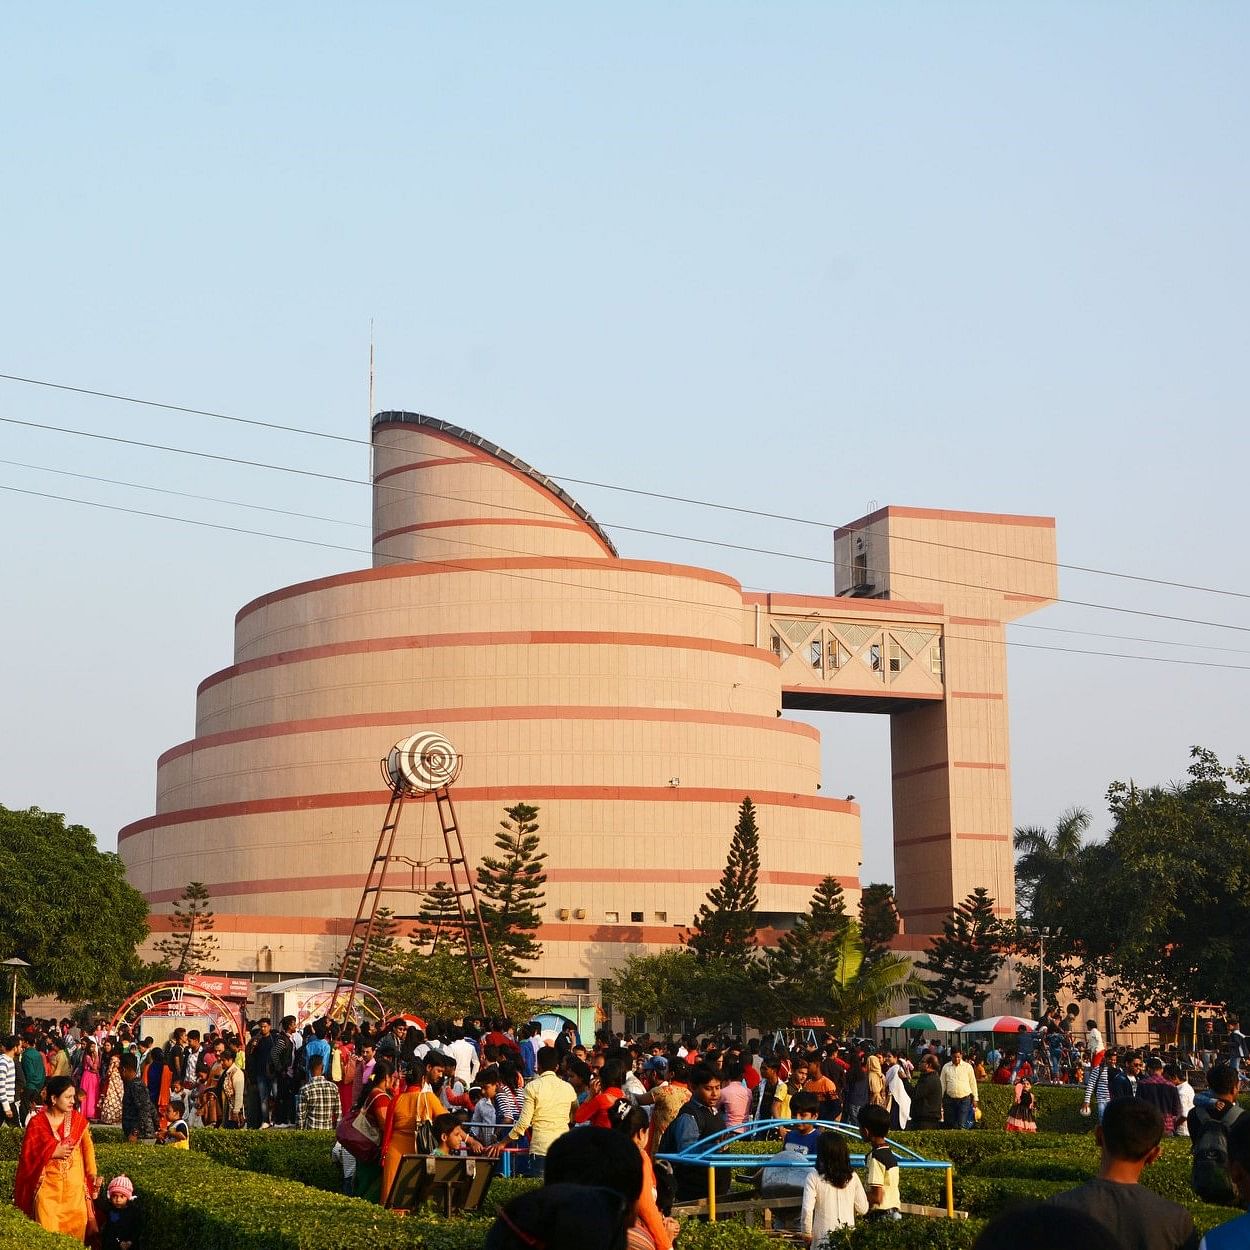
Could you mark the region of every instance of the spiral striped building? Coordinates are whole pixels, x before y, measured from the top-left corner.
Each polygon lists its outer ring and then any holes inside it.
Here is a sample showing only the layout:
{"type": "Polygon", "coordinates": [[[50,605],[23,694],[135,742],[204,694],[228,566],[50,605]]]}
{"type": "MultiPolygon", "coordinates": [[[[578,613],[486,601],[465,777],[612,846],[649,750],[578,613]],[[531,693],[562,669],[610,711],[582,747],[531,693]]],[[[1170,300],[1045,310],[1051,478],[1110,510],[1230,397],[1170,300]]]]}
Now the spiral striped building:
{"type": "MultiPolygon", "coordinates": [[[[760,899],[765,925],[786,926],[824,875],[837,876],[853,902],[859,888],[860,822],[857,804],[821,792],[819,731],[782,715],[787,706],[892,715],[897,889],[908,930],[922,933],[974,885],[987,884],[1006,910],[1012,902],[1003,622],[1054,597],[1054,531],[1051,519],[886,508],[837,532],[838,584],[830,597],[747,594],[723,572],[623,558],[591,516],[551,480],[473,433],[415,413],[386,412],[374,418],[374,567],[277,589],[242,607],[235,620],[235,663],[199,684],[195,736],[159,757],[155,813],[122,829],[118,845],[131,880],[153,904],[152,931],[168,930],[173,902],[191,879],[205,882],[212,895],[223,972],[290,974],[323,972],[334,961],[354,915],[387,800],[377,763],[394,743],[425,727],[446,735],[464,756],[454,793],[471,863],[488,849],[504,808],[522,800],[537,806],[548,871],[542,962],[530,971],[541,988],[594,991],[596,979],[632,950],[673,945],[720,874],[741,798],[754,799],[761,831],[760,899]]],[[[407,807],[398,849],[418,864],[442,854],[437,819],[422,801],[407,807]]],[[[417,886],[437,879],[440,870],[399,866],[417,886]]]]}

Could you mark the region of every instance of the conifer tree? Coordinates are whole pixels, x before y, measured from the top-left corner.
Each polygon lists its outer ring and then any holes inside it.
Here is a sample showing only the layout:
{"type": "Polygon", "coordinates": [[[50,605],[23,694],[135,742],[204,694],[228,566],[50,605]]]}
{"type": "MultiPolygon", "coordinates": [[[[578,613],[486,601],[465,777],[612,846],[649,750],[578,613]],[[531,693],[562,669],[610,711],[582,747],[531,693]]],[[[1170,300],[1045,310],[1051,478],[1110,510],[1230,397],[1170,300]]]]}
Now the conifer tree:
{"type": "Polygon", "coordinates": [[[890,940],[899,933],[900,923],[894,896],[894,887],[888,883],[871,883],[862,889],[858,908],[860,936],[864,951],[864,961],[870,965],[888,952],[890,940]]]}
{"type": "Polygon", "coordinates": [[[792,1003],[794,1015],[820,1014],[829,997],[828,990],[837,969],[844,939],[852,923],[846,912],[842,888],[834,877],[825,877],[816,888],[806,913],[798,917],[793,928],[780,936],[778,944],[768,955],[769,982],[792,1003]]]}
{"type": "MultiPolygon", "coordinates": [[[[366,954],[360,975],[361,981],[376,990],[391,970],[400,953],[396,937],[398,923],[391,908],[379,905],[375,916],[373,930],[366,944],[366,954]]],[[[345,966],[349,979],[355,973],[361,947],[359,941],[353,941],[348,948],[348,958],[345,966]]],[[[337,962],[330,972],[335,978],[339,975],[341,963],[337,962]]]]}
{"type": "Polygon", "coordinates": [[[963,900],[943,924],[942,933],[932,938],[925,959],[918,964],[918,970],[929,975],[932,994],[929,1008],[943,1014],[958,1016],[969,1011],[974,1018],[980,1016],[988,996],[988,990],[1003,962],[1002,946],[1003,928],[994,911],[994,901],[985,888],[979,886],[963,900]]]}
{"type": "Polygon", "coordinates": [[[756,824],[755,809],[750,797],[745,797],[741,803],[727,862],[719,884],[709,891],[694,920],[687,944],[702,961],[722,960],[746,969],[754,957],[758,902],[757,891],[759,868],[759,832],[756,824]]]}
{"type": "Polygon", "coordinates": [[[540,852],[537,819],[539,808],[519,803],[505,810],[506,819],[500,821],[501,832],[496,834],[495,846],[500,856],[484,856],[477,872],[477,888],[482,916],[500,979],[511,979],[542,955],[542,947],[535,937],[545,903],[545,852],[540,852]]]}
{"type": "Polygon", "coordinates": [[[213,931],[215,920],[214,913],[209,903],[210,894],[207,888],[202,882],[190,882],[174,905],[172,930],[169,936],[155,943],[155,949],[170,966],[174,976],[194,975],[212,967],[216,960],[218,943],[213,931]]]}
{"type": "Polygon", "coordinates": [[[418,915],[418,928],[413,935],[413,945],[429,943],[431,947],[459,951],[463,949],[463,938],[460,915],[455,896],[449,881],[438,881],[423,893],[418,915]]]}

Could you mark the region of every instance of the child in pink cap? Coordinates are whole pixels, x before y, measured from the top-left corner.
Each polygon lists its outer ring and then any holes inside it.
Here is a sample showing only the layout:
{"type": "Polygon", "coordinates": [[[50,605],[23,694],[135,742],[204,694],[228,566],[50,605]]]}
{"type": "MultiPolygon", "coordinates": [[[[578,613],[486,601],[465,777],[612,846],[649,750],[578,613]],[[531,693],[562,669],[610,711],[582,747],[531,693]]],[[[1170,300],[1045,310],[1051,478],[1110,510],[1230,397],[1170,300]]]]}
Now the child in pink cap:
{"type": "Polygon", "coordinates": [[[102,1250],[139,1250],[137,1212],[134,1205],[134,1185],[126,1175],[119,1175],[112,1180],[107,1187],[105,1198],[99,1209],[99,1222],[102,1250]]]}

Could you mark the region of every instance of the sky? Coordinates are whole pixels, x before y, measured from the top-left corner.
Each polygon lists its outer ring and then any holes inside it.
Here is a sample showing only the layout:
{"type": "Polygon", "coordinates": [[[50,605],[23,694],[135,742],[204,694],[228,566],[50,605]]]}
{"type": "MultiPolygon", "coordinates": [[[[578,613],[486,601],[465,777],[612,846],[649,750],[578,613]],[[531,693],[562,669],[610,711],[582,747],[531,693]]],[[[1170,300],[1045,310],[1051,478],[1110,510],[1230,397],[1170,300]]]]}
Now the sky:
{"type": "MultiPolygon", "coordinates": [[[[376,407],[422,411],[476,431],[565,483],[630,556],[718,567],[754,589],[831,594],[832,530],[630,495],[623,486],[837,525],[882,504],[1055,515],[1060,561],[1064,599],[1012,628],[1009,667],[1015,823],[1049,825],[1070,805],[1088,806],[1101,833],[1108,782],[1176,780],[1196,743],[1231,759],[1244,750],[1250,662],[1245,490],[1250,97],[1245,88],[1250,8],[1237,4],[688,3],[673,5],[324,4],[5,7],[0,57],[4,134],[0,373],[366,439],[370,322],[376,343],[376,407]],[[1185,591],[1107,573],[1208,587],[1185,591]]],[[[192,735],[196,683],[231,661],[233,613],[266,590],[368,563],[369,491],[364,447],[0,380],[0,804],[62,811],[112,849],[118,828],[153,811],[156,755],[192,735]],[[20,420],[281,465],[347,482],[218,462],[14,424],[20,420]],[[284,535],[294,542],[106,510],[51,495],[284,535]],[[305,514],[300,518],[66,476],[69,472],[305,514]]],[[[800,713],[824,732],[824,792],[855,793],[863,806],[864,880],[891,878],[888,724],[885,718],[800,713]]]]}

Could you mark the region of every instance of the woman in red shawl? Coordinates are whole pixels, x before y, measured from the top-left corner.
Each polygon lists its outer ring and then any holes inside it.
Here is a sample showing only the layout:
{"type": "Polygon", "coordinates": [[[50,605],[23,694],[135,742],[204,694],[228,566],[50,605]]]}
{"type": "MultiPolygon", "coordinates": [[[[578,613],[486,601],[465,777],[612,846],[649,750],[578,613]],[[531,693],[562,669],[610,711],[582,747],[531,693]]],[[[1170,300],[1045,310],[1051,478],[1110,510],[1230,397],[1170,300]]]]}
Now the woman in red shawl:
{"type": "Polygon", "coordinates": [[[14,1189],[14,1204],[45,1229],[85,1241],[92,1203],[99,1185],[94,1148],[86,1118],[74,1109],[75,1089],[69,1077],[52,1077],[44,1088],[45,1107],[31,1118],[24,1133],[14,1189]]]}

